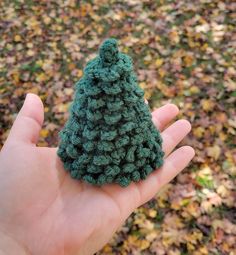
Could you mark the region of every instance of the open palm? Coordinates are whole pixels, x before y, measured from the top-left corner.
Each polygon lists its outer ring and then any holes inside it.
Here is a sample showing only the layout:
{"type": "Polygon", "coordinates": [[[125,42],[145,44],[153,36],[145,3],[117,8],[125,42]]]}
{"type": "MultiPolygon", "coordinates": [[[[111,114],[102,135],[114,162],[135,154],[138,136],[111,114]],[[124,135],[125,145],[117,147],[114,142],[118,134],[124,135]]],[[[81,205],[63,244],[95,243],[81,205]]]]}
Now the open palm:
{"type": "Polygon", "coordinates": [[[16,254],[20,254],[19,249],[24,250],[22,254],[45,255],[60,255],[93,254],[109,241],[112,235],[122,224],[134,209],[151,199],[163,185],[167,183],[173,178],[187,165],[194,155],[194,150],[188,146],[184,146],[172,152],[175,147],[187,134],[192,128],[187,120],[179,120],[165,129],[174,117],[179,113],[176,106],[168,104],[153,112],[153,121],[162,133],[163,143],[163,149],[165,153],[165,162],[162,168],[155,171],[145,180],[137,183],[133,183],[124,189],[116,184],[108,184],[101,187],[97,187],[72,179],[68,173],[64,170],[61,162],[56,153],[56,148],[37,147],[36,145],[43,120],[43,104],[36,95],[29,94],[11,130],[8,138],[0,154],[0,233],[14,243],[11,248],[17,250],[16,254]]]}

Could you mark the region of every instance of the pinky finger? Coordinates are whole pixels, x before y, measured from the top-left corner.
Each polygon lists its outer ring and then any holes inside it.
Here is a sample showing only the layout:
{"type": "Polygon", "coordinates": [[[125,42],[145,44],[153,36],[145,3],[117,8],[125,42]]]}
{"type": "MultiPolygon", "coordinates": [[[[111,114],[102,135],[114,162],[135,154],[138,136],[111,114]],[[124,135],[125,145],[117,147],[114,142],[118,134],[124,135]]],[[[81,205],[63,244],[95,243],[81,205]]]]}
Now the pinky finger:
{"type": "Polygon", "coordinates": [[[189,146],[183,146],[176,150],[172,153],[166,158],[163,166],[152,173],[146,180],[139,183],[137,185],[140,193],[141,201],[140,205],[141,205],[150,200],[160,189],[163,186],[169,182],[180,172],[187,166],[192,159],[194,157],[195,153],[193,148],[189,146]]]}

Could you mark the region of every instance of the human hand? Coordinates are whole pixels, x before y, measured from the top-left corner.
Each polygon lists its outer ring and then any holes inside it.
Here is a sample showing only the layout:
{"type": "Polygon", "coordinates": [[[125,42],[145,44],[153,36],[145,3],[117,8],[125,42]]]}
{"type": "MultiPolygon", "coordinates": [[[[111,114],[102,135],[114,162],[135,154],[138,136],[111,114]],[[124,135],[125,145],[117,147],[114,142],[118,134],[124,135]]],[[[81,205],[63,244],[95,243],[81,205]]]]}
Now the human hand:
{"type": "Polygon", "coordinates": [[[7,140],[2,149],[0,155],[0,250],[13,251],[6,254],[62,255],[92,254],[102,248],[109,240],[113,234],[124,222],[135,209],[149,200],[167,183],[186,167],[194,155],[194,150],[188,146],[184,146],[172,152],[178,143],[189,133],[191,126],[187,120],[179,120],[165,128],[178,113],[178,108],[170,103],[156,110],[152,114],[154,123],[162,133],[163,143],[163,149],[165,153],[165,159],[163,167],[150,174],[146,180],[131,184],[127,187],[123,188],[116,184],[107,184],[101,187],[97,187],[71,178],[68,172],[64,170],[61,162],[56,153],[57,148],[37,147],[36,145],[43,120],[43,105],[38,96],[29,93],[14,123],[7,140]]]}

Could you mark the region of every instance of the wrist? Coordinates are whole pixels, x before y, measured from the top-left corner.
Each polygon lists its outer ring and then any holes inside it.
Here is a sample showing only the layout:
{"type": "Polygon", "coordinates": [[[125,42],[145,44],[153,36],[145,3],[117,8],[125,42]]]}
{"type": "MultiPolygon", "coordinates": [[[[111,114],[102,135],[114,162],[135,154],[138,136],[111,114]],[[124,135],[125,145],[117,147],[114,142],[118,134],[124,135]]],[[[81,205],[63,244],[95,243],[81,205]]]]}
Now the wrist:
{"type": "Polygon", "coordinates": [[[0,255],[30,255],[30,254],[27,248],[22,245],[18,242],[12,237],[6,233],[0,231],[0,255]]]}

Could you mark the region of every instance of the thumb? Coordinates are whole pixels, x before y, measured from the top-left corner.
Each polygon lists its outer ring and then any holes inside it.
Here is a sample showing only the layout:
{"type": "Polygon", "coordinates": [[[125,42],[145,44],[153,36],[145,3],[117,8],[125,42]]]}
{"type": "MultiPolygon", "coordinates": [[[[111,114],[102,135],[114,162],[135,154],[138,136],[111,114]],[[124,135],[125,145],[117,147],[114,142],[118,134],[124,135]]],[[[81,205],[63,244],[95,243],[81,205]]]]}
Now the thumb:
{"type": "Polygon", "coordinates": [[[36,144],[38,140],[41,127],[43,123],[44,117],[44,111],[43,104],[41,100],[37,95],[29,93],[27,95],[23,105],[14,122],[7,140],[8,144],[10,142],[22,142],[32,144],[36,144]]]}

